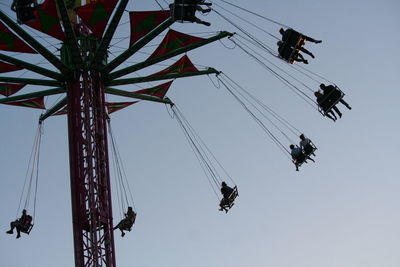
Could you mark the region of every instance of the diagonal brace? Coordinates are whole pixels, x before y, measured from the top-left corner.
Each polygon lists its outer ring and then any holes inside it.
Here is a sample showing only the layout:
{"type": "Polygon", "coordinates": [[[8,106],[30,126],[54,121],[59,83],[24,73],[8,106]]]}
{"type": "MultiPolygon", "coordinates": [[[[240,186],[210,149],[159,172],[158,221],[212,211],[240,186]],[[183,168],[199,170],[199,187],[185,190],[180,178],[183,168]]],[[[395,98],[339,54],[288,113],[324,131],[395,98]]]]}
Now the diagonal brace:
{"type": "Polygon", "coordinates": [[[67,97],[65,97],[57,103],[51,108],[47,110],[47,111],[40,116],[39,121],[40,122],[44,121],[44,120],[50,116],[51,116],[55,113],[61,109],[65,106],[67,105],[67,97]]]}
{"type": "Polygon", "coordinates": [[[13,83],[28,84],[35,85],[54,86],[60,86],[60,84],[58,81],[54,80],[50,80],[34,79],[24,78],[6,77],[0,77],[0,82],[8,82],[13,83]]]}
{"type": "Polygon", "coordinates": [[[54,89],[44,90],[39,92],[31,93],[15,96],[3,98],[0,99],[0,104],[10,102],[28,99],[44,96],[54,95],[57,94],[64,93],[66,92],[64,88],[52,88],[54,89]]]}
{"type": "Polygon", "coordinates": [[[124,52],[113,60],[102,69],[103,74],[104,73],[109,73],[116,68],[131,56],[138,51],[152,40],[157,36],[163,31],[173,24],[173,20],[174,19],[170,18],[164,22],[157,27],[152,31],[143,37],[138,41],[131,46],[124,52]]]}
{"type": "Polygon", "coordinates": [[[58,80],[62,80],[63,76],[59,73],[43,68],[33,64],[31,64],[25,61],[19,60],[15,58],[8,56],[4,54],[0,53],[0,60],[4,61],[25,69],[30,70],[36,73],[58,80]]]}
{"type": "Polygon", "coordinates": [[[146,67],[160,62],[178,55],[189,51],[205,45],[223,38],[232,36],[234,34],[224,31],[217,35],[199,42],[194,44],[188,45],[184,47],[175,50],[167,53],[163,55],[150,59],[144,61],[134,65],[109,74],[108,80],[112,80],[144,68],[146,67]]]}
{"type": "Polygon", "coordinates": [[[17,34],[31,46],[45,58],[52,64],[57,68],[64,74],[66,74],[69,72],[69,68],[56,57],[53,53],[48,50],[18,25],[12,20],[4,13],[0,10],[0,19],[17,34]]]}
{"type": "Polygon", "coordinates": [[[102,39],[100,44],[95,53],[95,55],[91,63],[89,68],[93,68],[97,69],[107,54],[107,50],[110,44],[112,38],[115,32],[118,25],[129,0],[122,0],[118,6],[116,11],[102,39]]]}
{"type": "Polygon", "coordinates": [[[191,72],[177,73],[162,75],[152,76],[140,77],[124,79],[114,80],[106,84],[107,85],[111,86],[122,85],[138,83],[156,81],[161,80],[172,79],[188,77],[192,77],[196,76],[212,74],[219,74],[220,72],[212,68],[207,69],[209,70],[195,72],[191,72]]]}
{"type": "Polygon", "coordinates": [[[83,62],[75,33],[68,15],[66,6],[64,0],[56,0],[61,18],[64,29],[66,36],[65,42],[71,50],[73,63],[77,66],[82,66],[83,62]]]}
{"type": "Polygon", "coordinates": [[[106,88],[106,93],[115,95],[128,97],[138,99],[155,102],[163,103],[168,104],[172,104],[171,100],[170,100],[166,98],[164,99],[148,95],[135,93],[117,89],[113,88],[106,88]]]}

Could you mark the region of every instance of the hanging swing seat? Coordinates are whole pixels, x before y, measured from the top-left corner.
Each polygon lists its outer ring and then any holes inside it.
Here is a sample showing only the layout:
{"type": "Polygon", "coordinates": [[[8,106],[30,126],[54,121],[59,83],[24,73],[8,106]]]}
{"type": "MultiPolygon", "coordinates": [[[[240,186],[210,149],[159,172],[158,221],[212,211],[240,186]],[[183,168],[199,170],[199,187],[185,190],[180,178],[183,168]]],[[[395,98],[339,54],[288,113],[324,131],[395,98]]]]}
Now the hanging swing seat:
{"type": "Polygon", "coordinates": [[[302,47],[305,43],[305,37],[300,33],[292,29],[287,29],[284,33],[282,37],[282,41],[288,45],[292,47],[298,48],[302,47]]]}
{"type": "Polygon", "coordinates": [[[324,116],[331,111],[333,107],[339,103],[339,101],[341,101],[345,95],[336,85],[335,88],[329,92],[325,94],[324,94],[323,98],[319,101],[318,102],[318,109],[320,113],[324,115],[324,116]]]}
{"type": "Polygon", "coordinates": [[[32,224],[27,224],[29,225],[25,225],[21,226],[20,232],[24,233],[29,235],[34,225],[32,224]]]}
{"type": "Polygon", "coordinates": [[[285,42],[280,46],[278,50],[279,54],[280,57],[292,65],[300,52],[299,48],[300,48],[304,45],[305,41],[306,40],[302,37],[296,42],[296,46],[292,46],[289,42],[285,42]],[[293,48],[294,47],[295,47],[295,49],[293,48]]]}
{"type": "Polygon", "coordinates": [[[27,214],[27,218],[24,222],[20,222],[20,218],[18,221],[17,219],[18,225],[17,227],[21,230],[19,231],[23,233],[30,235],[29,234],[32,229],[34,225],[32,223],[32,216],[28,215],[27,214]]]}
{"type": "Polygon", "coordinates": [[[286,61],[291,64],[293,64],[300,51],[299,50],[300,48],[304,46],[306,40],[304,36],[300,33],[292,29],[287,29],[282,37],[282,42],[283,42],[282,46],[278,49],[280,57],[286,61]]]}
{"type": "Polygon", "coordinates": [[[38,7],[36,1],[30,0],[14,0],[13,5],[12,3],[11,9],[16,12],[17,18],[17,22],[20,24],[35,21],[36,19],[34,12],[38,7]]]}
{"type": "Polygon", "coordinates": [[[220,209],[221,211],[224,210],[227,212],[227,210],[231,209],[233,207],[235,199],[239,196],[237,186],[234,186],[232,193],[231,193],[227,199],[225,198],[222,199],[220,205],[221,208],[220,209]]]}
{"type": "Polygon", "coordinates": [[[311,140],[310,143],[309,143],[304,147],[302,151],[303,151],[304,155],[307,157],[313,154],[314,154],[314,153],[317,149],[317,148],[312,142],[311,140]]]}
{"type": "Polygon", "coordinates": [[[301,167],[303,163],[307,163],[307,157],[305,153],[304,155],[303,151],[297,158],[293,158],[292,161],[293,163],[296,167],[297,168],[301,167]]]}
{"type": "Polygon", "coordinates": [[[175,0],[173,4],[170,4],[170,9],[172,18],[176,21],[181,22],[195,22],[195,15],[198,1],[194,0],[175,0]]]}

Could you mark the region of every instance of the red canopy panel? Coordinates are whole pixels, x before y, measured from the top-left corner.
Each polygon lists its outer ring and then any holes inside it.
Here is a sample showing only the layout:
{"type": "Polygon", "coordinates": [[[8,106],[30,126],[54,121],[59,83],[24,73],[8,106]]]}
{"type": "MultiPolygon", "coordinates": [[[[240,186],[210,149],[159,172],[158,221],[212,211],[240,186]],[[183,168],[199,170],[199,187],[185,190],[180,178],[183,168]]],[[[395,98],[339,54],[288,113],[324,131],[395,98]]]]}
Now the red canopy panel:
{"type": "Polygon", "coordinates": [[[15,65],[4,62],[1,62],[0,60],[0,73],[10,72],[15,71],[23,69],[22,68],[15,65]]]}
{"type": "Polygon", "coordinates": [[[98,0],[88,4],[75,8],[75,11],[82,20],[85,25],[90,29],[97,38],[101,38],[107,25],[109,19],[118,1],[119,0],[98,0]]]}
{"type": "Polygon", "coordinates": [[[18,84],[4,83],[0,83],[0,94],[7,97],[14,94],[23,88],[27,84],[18,84]]]}
{"type": "Polygon", "coordinates": [[[34,98],[27,100],[18,101],[3,103],[4,104],[16,106],[33,108],[40,109],[46,109],[44,103],[44,97],[37,97],[39,98],[34,98]]]}
{"type": "Polygon", "coordinates": [[[110,114],[116,111],[118,111],[129,106],[138,102],[140,101],[135,101],[133,102],[106,102],[105,104],[107,108],[108,114],[110,114]]]}
{"type": "Polygon", "coordinates": [[[169,81],[169,82],[150,88],[138,90],[139,91],[134,91],[134,93],[144,94],[153,96],[161,98],[164,98],[171,85],[173,81],[169,81]]]}
{"type": "Polygon", "coordinates": [[[0,50],[15,52],[31,53],[35,54],[38,53],[34,50],[18,37],[14,34],[1,22],[0,23],[0,50]]]}
{"type": "Polygon", "coordinates": [[[200,71],[196,68],[186,54],[184,56],[180,58],[180,59],[170,66],[164,69],[159,72],[155,73],[149,76],[154,76],[161,75],[177,73],[190,72],[196,72],[200,71]]]}
{"type": "Polygon", "coordinates": [[[173,51],[191,44],[194,44],[202,41],[206,39],[189,35],[172,30],[169,30],[168,32],[161,43],[158,47],[148,59],[151,59],[173,51]]]}
{"type": "Polygon", "coordinates": [[[55,38],[59,40],[64,41],[65,35],[61,28],[60,19],[58,15],[57,8],[55,0],[45,0],[34,12],[36,19],[35,21],[24,23],[28,26],[46,34],[55,38]]]}
{"type": "Polygon", "coordinates": [[[170,17],[170,10],[163,11],[165,10],[161,10],[159,11],[149,11],[133,12],[129,12],[130,20],[131,31],[130,40],[130,46],[155,28],[170,17]]]}

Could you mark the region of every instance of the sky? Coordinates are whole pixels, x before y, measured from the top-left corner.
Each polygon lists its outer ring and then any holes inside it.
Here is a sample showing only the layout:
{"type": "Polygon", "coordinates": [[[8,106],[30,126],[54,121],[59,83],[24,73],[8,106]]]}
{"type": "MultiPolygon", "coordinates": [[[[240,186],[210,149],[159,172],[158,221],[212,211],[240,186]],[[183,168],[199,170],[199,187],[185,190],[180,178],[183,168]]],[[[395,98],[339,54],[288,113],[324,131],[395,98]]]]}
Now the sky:
{"type": "MultiPolygon", "coordinates": [[[[164,104],[141,102],[111,115],[112,127],[133,194],[138,215],[133,230],[123,238],[115,234],[117,266],[170,267],[189,266],[193,267],[240,266],[269,267],[399,267],[400,232],[398,163],[400,146],[398,117],[400,110],[398,102],[400,78],[398,64],[400,57],[398,52],[400,17],[400,2],[395,0],[335,1],[319,0],[293,1],[229,0],[234,3],[323,41],[319,44],[305,44],[316,56],[306,68],[337,84],[346,94],[345,99],[353,108],[350,112],[342,105],[343,117],[335,122],[330,121],[296,95],[255,61],[227,39],[187,53],[195,66],[210,66],[222,71],[249,91],[311,138],[318,148],[314,163],[304,164],[297,173],[295,167],[225,89],[213,86],[219,84],[214,76],[203,76],[175,80],[168,94],[232,177],[239,190],[235,205],[227,214],[218,211],[218,201],[177,123],[170,115],[164,104]]],[[[45,121],[42,143],[35,225],[30,235],[18,239],[6,233],[10,221],[16,219],[18,204],[41,110],[0,105],[0,164],[1,170],[0,265],[10,267],[39,266],[70,266],[74,265],[69,175],[67,126],[66,116],[51,117],[45,121]]],[[[207,16],[199,17],[212,23],[211,27],[186,23],[175,23],[171,28],[194,35],[225,30],[232,32],[238,31],[214,11],[207,16]]],[[[273,35],[278,35],[279,25],[261,20],[216,0],[213,7],[220,12],[226,8],[255,23],[273,35]]],[[[111,58],[127,47],[128,17],[125,13],[110,50],[111,58]]],[[[130,1],[126,10],[159,10],[156,1],[130,1]]],[[[255,30],[249,25],[241,24],[271,47],[276,47],[276,40],[267,34],[255,30]]],[[[57,40],[40,38],[49,49],[57,53],[53,45],[57,40]]],[[[266,52],[265,56],[280,66],[289,67],[266,52]]],[[[118,221],[120,217],[114,193],[114,220],[118,221]]],[[[6,3],[0,3],[1,10],[14,18],[6,3]]],[[[151,86],[142,84],[125,87],[132,91],[151,86]]],[[[137,54],[127,64],[140,61],[146,54],[137,54]]],[[[317,90],[319,84],[302,77],[305,82],[317,90]]],[[[24,92],[33,92],[44,88],[31,86],[24,92]]],[[[170,64],[173,60],[153,68],[159,70],[170,64]]],[[[143,51],[151,53],[155,46],[148,46],[143,51]]],[[[45,100],[50,107],[57,97],[45,100]]],[[[131,76],[152,73],[144,70],[131,76]]],[[[16,76],[31,74],[16,71],[16,76]]],[[[33,57],[31,61],[39,63],[40,59],[33,57]]],[[[164,1],[158,1],[164,7],[168,6],[164,1]]]]}

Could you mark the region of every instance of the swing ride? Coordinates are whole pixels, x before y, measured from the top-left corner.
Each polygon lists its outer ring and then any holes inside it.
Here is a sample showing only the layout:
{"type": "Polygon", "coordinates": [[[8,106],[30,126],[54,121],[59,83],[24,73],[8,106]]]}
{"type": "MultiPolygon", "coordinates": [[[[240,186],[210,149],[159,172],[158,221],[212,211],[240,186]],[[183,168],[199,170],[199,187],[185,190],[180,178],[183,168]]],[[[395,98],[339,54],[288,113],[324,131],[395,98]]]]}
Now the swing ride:
{"type": "MultiPolygon", "coordinates": [[[[309,96],[314,90],[278,64],[283,62],[293,71],[319,83],[329,80],[294,63],[300,52],[305,50],[304,45],[310,38],[282,24],[226,1],[208,2],[196,0],[175,0],[164,8],[156,1],[162,10],[150,11],[129,11],[131,33],[128,47],[117,55],[110,53],[113,39],[129,0],[101,0],[83,1],[45,0],[39,4],[34,0],[14,0],[10,7],[15,13],[16,19],[0,9],[0,50],[5,52],[0,54],[0,92],[4,97],[0,99],[0,104],[34,108],[44,110],[39,119],[38,131],[34,143],[31,161],[18,211],[24,210],[31,214],[32,221],[17,226],[18,231],[29,234],[34,226],[38,181],[39,156],[43,122],[53,116],[67,115],[75,266],[116,266],[114,239],[114,230],[130,231],[136,220],[136,209],[128,181],[111,127],[110,114],[142,101],[167,104],[195,155],[213,191],[220,202],[220,210],[227,212],[233,207],[238,196],[238,188],[231,176],[217,159],[174,102],[165,96],[175,79],[181,78],[215,74],[217,81],[243,108],[271,140],[297,168],[307,161],[292,161],[291,152],[288,144],[294,144],[302,132],[223,72],[210,67],[200,69],[188,58],[188,52],[227,37],[239,49],[248,55],[307,103],[325,115],[344,97],[343,91],[338,97],[331,92],[322,102],[316,101],[309,96]],[[281,49],[272,48],[228,16],[239,17],[222,5],[224,4],[286,28],[288,32],[280,38],[243,18],[238,18],[282,43],[281,49]],[[198,23],[207,26],[211,24],[196,18],[196,12],[207,13],[211,11],[232,25],[238,32],[234,33],[223,31],[205,37],[186,34],[169,28],[175,22],[198,23]],[[116,193],[120,209],[127,212],[121,214],[121,222],[114,227],[111,198],[110,159],[114,167],[114,176],[117,181],[116,193]],[[157,48],[144,59],[136,63],[122,64],[153,42],[165,31],[167,31],[157,48]],[[167,80],[159,85],[134,91],[129,91],[114,87],[167,80]],[[167,60],[175,61],[159,72],[139,76],[138,71],[156,65],[167,60]],[[30,28],[56,40],[58,44],[46,47],[29,32],[30,28]],[[45,68],[25,58],[26,53],[36,59],[48,62],[53,67],[45,68]],[[16,94],[27,86],[40,86],[48,89],[22,94],[16,94]],[[130,98],[136,101],[109,102],[105,95],[130,98]],[[44,99],[53,96],[59,97],[52,106],[46,107],[44,99]],[[224,195],[225,180],[234,185],[229,194],[224,195]],[[3,73],[25,71],[19,76],[4,76],[3,73]],[[134,73],[139,77],[128,77],[134,73]],[[310,91],[306,94],[304,88],[310,91]]],[[[309,160],[317,148],[310,140],[308,150],[300,145],[301,152],[309,160]]]]}

